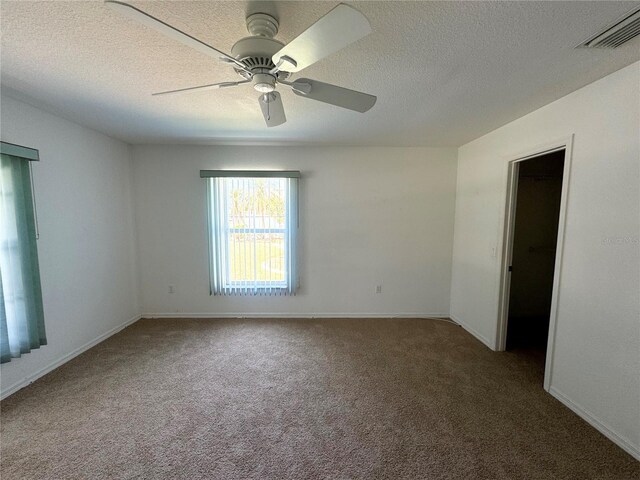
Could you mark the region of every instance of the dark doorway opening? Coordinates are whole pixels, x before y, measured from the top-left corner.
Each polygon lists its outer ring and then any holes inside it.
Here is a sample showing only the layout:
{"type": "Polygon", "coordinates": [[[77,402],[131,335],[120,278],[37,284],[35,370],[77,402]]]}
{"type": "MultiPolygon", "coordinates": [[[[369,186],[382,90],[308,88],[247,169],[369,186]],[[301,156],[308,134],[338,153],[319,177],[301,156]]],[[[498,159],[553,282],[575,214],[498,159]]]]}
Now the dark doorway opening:
{"type": "Polygon", "coordinates": [[[506,350],[525,350],[534,355],[544,365],[548,340],[551,309],[563,181],[565,149],[522,161],[517,164],[517,182],[511,258],[507,333],[506,350]]]}

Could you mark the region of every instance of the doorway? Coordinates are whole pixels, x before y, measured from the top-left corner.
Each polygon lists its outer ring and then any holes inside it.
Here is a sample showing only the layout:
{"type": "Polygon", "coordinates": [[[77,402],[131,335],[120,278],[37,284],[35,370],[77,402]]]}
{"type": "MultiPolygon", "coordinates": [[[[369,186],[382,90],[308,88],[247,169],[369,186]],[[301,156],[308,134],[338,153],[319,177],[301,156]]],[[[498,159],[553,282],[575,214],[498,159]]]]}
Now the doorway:
{"type": "Polygon", "coordinates": [[[508,189],[506,210],[501,299],[498,338],[498,349],[524,354],[533,359],[545,373],[544,382],[546,390],[550,384],[550,368],[555,327],[555,312],[560,268],[568,171],[570,143],[509,162],[508,189]]]}
{"type": "Polygon", "coordinates": [[[544,359],[546,355],[556,252],[564,160],[564,150],[519,162],[518,167],[516,202],[512,245],[508,316],[506,350],[524,349],[544,359]]]}

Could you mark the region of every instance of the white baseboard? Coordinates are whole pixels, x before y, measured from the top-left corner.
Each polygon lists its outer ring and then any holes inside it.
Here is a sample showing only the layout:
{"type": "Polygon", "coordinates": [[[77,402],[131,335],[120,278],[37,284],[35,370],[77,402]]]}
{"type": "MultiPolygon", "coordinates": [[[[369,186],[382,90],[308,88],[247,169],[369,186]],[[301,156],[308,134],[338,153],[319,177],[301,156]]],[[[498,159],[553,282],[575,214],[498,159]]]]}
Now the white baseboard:
{"type": "Polygon", "coordinates": [[[454,315],[450,314],[449,316],[452,320],[458,324],[468,332],[475,337],[484,344],[491,350],[496,351],[496,347],[493,342],[492,342],[462,320],[454,315]]]}
{"type": "Polygon", "coordinates": [[[37,371],[33,374],[29,375],[1,391],[0,396],[0,400],[4,399],[19,390],[30,384],[36,380],[67,362],[94,346],[98,344],[127,327],[140,319],[141,315],[136,315],[123,323],[113,328],[69,353],[63,356],[37,371]]]}
{"type": "Polygon", "coordinates": [[[192,313],[176,312],[174,313],[146,313],[141,315],[141,318],[210,318],[215,319],[232,318],[236,319],[241,318],[251,319],[268,318],[297,318],[304,319],[327,318],[400,318],[449,319],[449,313],[388,313],[384,314],[378,313],[315,313],[311,314],[307,313],[239,313],[235,312],[231,313],[192,313]]]}
{"type": "Polygon", "coordinates": [[[582,407],[574,402],[552,385],[549,390],[549,393],[588,423],[604,435],[610,440],[628,453],[636,459],[640,461],[640,448],[632,444],[630,441],[614,432],[613,430],[600,421],[592,414],[582,407]]]}

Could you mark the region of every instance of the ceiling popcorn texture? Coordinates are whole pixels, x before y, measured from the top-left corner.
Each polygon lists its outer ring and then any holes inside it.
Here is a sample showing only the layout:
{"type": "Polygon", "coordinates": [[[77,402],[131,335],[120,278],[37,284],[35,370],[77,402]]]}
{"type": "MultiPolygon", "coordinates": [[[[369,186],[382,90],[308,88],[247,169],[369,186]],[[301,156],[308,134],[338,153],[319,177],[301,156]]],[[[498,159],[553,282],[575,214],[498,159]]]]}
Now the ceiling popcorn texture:
{"type": "MultiPolygon", "coordinates": [[[[267,130],[258,105],[258,93],[248,84],[241,87],[154,98],[152,92],[241,79],[231,67],[176,42],[109,9],[100,1],[0,2],[2,40],[0,61],[3,92],[130,143],[312,144],[414,146],[459,146],[640,59],[640,37],[615,50],[575,49],[577,45],[636,6],[638,2],[348,2],[368,17],[374,33],[288,78],[310,78],[378,96],[377,104],[365,115],[307,99],[281,88],[287,123],[267,130]]],[[[244,17],[255,12],[269,13],[279,19],[280,30],[276,38],[287,43],[335,6],[338,2],[263,2],[135,1],[131,4],[229,54],[235,41],[248,35],[244,17]]]]}

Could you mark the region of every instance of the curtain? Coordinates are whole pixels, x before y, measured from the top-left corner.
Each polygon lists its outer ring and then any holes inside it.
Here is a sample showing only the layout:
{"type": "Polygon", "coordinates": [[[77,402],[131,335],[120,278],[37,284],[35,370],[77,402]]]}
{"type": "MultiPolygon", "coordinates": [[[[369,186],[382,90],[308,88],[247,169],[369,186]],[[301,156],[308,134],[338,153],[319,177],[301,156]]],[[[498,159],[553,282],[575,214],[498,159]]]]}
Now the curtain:
{"type": "Polygon", "coordinates": [[[298,205],[298,178],[271,177],[215,177],[207,179],[208,224],[209,228],[210,289],[211,295],[294,295],[298,286],[297,261],[298,205]]]}
{"type": "Polygon", "coordinates": [[[36,232],[29,161],[24,158],[0,153],[0,349],[0,358],[3,363],[46,344],[46,340],[36,240],[36,232]]]}

